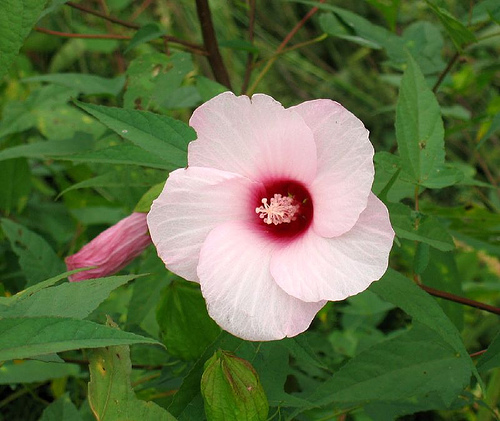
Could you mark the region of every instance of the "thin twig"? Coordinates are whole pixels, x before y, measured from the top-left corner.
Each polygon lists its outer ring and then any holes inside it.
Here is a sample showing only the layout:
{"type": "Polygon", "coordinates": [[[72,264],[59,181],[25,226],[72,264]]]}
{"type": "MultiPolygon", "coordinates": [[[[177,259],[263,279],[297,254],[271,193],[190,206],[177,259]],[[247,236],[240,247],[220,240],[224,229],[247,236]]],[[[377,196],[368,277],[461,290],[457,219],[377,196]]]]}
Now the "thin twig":
{"type": "Polygon", "coordinates": [[[130,21],[133,21],[137,19],[149,6],[152,2],[154,0],[144,0],[143,2],[130,18],[130,21]]]}
{"type": "Polygon", "coordinates": [[[478,351],[470,354],[468,355],[472,358],[478,357],[484,354],[487,350],[486,349],[484,350],[478,351]]]}
{"type": "MultiPolygon", "coordinates": [[[[96,16],[121,26],[136,30],[140,29],[140,25],[127,21],[118,18],[114,16],[103,13],[96,10],[85,7],[70,1],[65,4],[86,13],[96,16]]],[[[161,37],[172,43],[182,45],[189,49],[194,53],[202,55],[206,55],[206,52],[202,46],[197,44],[193,43],[168,35],[164,35],[161,37]]]]}
{"type": "Polygon", "coordinates": [[[460,56],[459,52],[456,52],[452,58],[451,58],[446,67],[442,72],[439,77],[432,89],[433,92],[435,93],[446,76],[460,56]]]}
{"type": "Polygon", "coordinates": [[[38,32],[61,37],[66,38],[94,39],[100,39],[107,40],[111,39],[124,40],[129,40],[133,38],[129,36],[120,35],[116,34],[83,34],[69,33],[56,31],[41,27],[35,27],[34,29],[38,32]]]}
{"type": "Polygon", "coordinates": [[[221,84],[232,90],[229,75],[222,58],[216,37],[209,6],[207,0],[196,0],[196,5],[198,17],[200,23],[205,49],[208,53],[208,60],[215,78],[221,84]]]}
{"type": "MultiPolygon", "coordinates": [[[[280,45],[279,45],[274,54],[268,61],[265,66],[261,71],[254,82],[251,86],[248,91],[249,95],[253,93],[260,82],[265,75],[270,69],[276,60],[279,55],[293,37],[305,24],[319,9],[319,7],[315,6],[299,21],[285,37],[280,45]]],[[[319,0],[320,3],[324,3],[325,0],[319,0]]]]}
{"type": "MultiPolygon", "coordinates": [[[[248,87],[251,75],[253,69],[254,53],[250,51],[248,54],[247,59],[245,71],[244,79],[241,90],[241,94],[245,93],[248,87]]],[[[249,0],[249,29],[248,27],[249,36],[248,34],[249,42],[253,45],[254,36],[255,18],[256,0],[249,0]]]]}
{"type": "Polygon", "coordinates": [[[424,290],[431,295],[451,301],[472,307],[489,312],[500,315],[500,308],[496,307],[473,300],[463,297],[459,296],[443,291],[432,288],[425,285],[420,284],[419,286],[424,290]]]}

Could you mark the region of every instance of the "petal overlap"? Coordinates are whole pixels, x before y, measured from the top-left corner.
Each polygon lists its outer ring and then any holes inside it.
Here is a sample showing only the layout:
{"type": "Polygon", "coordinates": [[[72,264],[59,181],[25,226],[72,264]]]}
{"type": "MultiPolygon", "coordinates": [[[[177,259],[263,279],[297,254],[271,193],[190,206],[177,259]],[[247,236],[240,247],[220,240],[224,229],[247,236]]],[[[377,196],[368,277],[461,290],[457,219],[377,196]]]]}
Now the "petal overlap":
{"type": "Polygon", "coordinates": [[[317,149],[317,156],[318,164],[316,177],[310,187],[313,198],[315,215],[312,228],[320,235],[326,237],[333,237],[341,235],[353,227],[361,213],[366,207],[374,176],[373,154],[374,150],[368,138],[369,133],[360,120],[339,104],[331,100],[322,99],[305,102],[290,108],[300,114],[313,133],[317,149]]]}
{"type": "Polygon", "coordinates": [[[307,329],[315,315],[326,302],[309,303],[299,300],[285,293],[272,279],[269,269],[271,250],[276,246],[267,242],[253,230],[252,226],[243,222],[229,222],[219,226],[210,232],[201,250],[198,271],[202,292],[207,304],[209,314],[221,327],[244,339],[253,340],[274,340],[297,335],[307,329]]]}
{"type": "Polygon", "coordinates": [[[325,238],[316,234],[314,230],[310,230],[300,239],[273,251],[270,267],[274,279],[285,292],[301,300],[312,302],[320,300],[338,301],[359,293],[367,288],[374,281],[380,279],[387,269],[389,252],[392,246],[394,236],[386,206],[375,196],[375,195],[370,194],[367,208],[363,211],[354,227],[344,235],[333,238],[325,238]]]}
{"type": "Polygon", "coordinates": [[[148,223],[152,239],[157,249],[159,255],[169,269],[188,280],[198,281],[196,270],[198,264],[200,249],[209,232],[218,225],[224,222],[232,220],[247,220],[255,216],[250,200],[257,184],[246,178],[239,175],[210,168],[190,167],[186,169],[180,169],[171,173],[160,196],[154,201],[148,216],[148,223]]]}

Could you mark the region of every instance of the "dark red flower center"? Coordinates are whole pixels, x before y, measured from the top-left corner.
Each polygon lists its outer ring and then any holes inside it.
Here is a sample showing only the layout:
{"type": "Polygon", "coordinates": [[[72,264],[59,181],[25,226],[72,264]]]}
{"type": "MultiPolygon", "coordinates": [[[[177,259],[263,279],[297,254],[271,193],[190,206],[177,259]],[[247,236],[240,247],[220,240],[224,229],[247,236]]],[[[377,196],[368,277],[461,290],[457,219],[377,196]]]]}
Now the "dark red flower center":
{"type": "Polygon", "coordinates": [[[257,222],[260,230],[264,230],[268,234],[278,240],[286,240],[291,239],[305,232],[312,220],[313,214],[313,205],[311,197],[307,189],[303,184],[296,181],[288,180],[275,180],[264,184],[264,191],[260,192],[256,196],[258,201],[255,209],[257,222]]]}

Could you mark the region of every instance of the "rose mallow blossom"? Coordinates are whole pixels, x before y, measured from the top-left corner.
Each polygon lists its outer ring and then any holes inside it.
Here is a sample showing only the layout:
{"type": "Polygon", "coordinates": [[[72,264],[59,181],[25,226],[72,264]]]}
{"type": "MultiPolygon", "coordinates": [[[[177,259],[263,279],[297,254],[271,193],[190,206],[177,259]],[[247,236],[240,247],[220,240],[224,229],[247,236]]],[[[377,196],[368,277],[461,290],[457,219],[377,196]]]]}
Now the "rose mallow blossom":
{"type": "Polygon", "coordinates": [[[238,96],[226,91],[194,110],[190,123],[199,137],[188,146],[188,168],[179,169],[171,173],[160,196],[155,200],[148,216],[148,226],[159,255],[168,269],[190,281],[199,282],[210,315],[222,328],[235,335],[248,340],[271,340],[294,336],[306,330],[316,314],[328,300],[342,300],[363,291],[386,272],[394,235],[386,207],[371,191],[374,174],[373,157],[374,151],[363,123],[338,103],[324,99],[309,101],[287,109],[268,95],[238,96]]]}
{"type": "Polygon", "coordinates": [[[146,213],[135,212],[104,231],[91,241],[75,254],[68,256],[65,260],[68,270],[96,266],[95,268],[77,273],[70,276],[69,280],[73,282],[102,277],[110,275],[118,271],[124,267],[136,257],[151,243],[146,218],[146,213]]]}

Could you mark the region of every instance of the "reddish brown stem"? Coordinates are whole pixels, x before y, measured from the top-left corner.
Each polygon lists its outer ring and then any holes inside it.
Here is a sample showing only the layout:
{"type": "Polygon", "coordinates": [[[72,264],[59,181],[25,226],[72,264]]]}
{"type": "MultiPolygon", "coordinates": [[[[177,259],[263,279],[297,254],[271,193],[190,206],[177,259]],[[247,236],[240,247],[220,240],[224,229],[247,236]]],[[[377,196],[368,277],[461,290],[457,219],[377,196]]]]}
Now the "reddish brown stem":
{"type": "Polygon", "coordinates": [[[218,45],[212,20],[210,9],[207,0],[196,0],[196,4],[198,17],[201,27],[205,50],[208,52],[208,60],[215,78],[221,84],[232,90],[229,75],[222,58],[218,45]]]}
{"type": "Polygon", "coordinates": [[[487,350],[486,349],[484,350],[478,351],[470,354],[469,356],[472,358],[478,357],[484,354],[487,350]]]}
{"type": "Polygon", "coordinates": [[[463,297],[459,296],[443,291],[439,290],[420,284],[419,286],[424,290],[431,295],[451,301],[472,307],[489,312],[500,315],[500,308],[496,307],[473,300],[463,297]]]}
{"type": "Polygon", "coordinates": [[[35,27],[34,29],[38,32],[61,37],[68,38],[92,39],[106,39],[129,40],[132,38],[129,36],[114,34],[79,34],[62,32],[56,31],[41,27],[35,27]]]}
{"type": "MultiPolygon", "coordinates": [[[[251,75],[253,69],[254,53],[249,51],[247,59],[245,72],[244,79],[242,86],[241,93],[244,94],[248,87],[251,75]]],[[[249,0],[249,29],[248,27],[249,36],[248,34],[249,42],[253,45],[254,34],[255,18],[255,12],[256,4],[255,0],[249,0]]]]}
{"type": "MultiPolygon", "coordinates": [[[[279,55],[284,49],[288,43],[293,37],[305,24],[320,8],[315,6],[299,21],[285,37],[281,43],[276,50],[274,55],[269,60],[249,89],[249,94],[253,93],[259,83],[267,72],[268,72],[279,55]]],[[[320,3],[324,3],[325,0],[319,0],[320,3]]]]}
{"type": "MultiPolygon", "coordinates": [[[[115,17],[81,5],[70,1],[65,4],[80,11],[81,11],[101,18],[108,21],[119,25],[125,27],[136,30],[140,28],[140,25],[120,19],[115,17]]],[[[164,35],[161,37],[172,43],[182,45],[187,48],[192,52],[197,54],[206,55],[206,52],[202,46],[197,44],[193,43],[168,35],[164,35]]]]}

